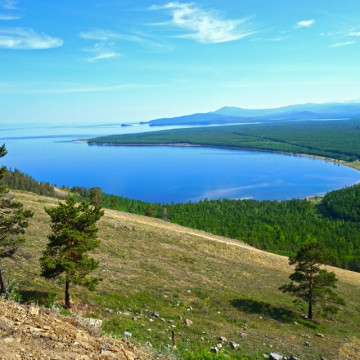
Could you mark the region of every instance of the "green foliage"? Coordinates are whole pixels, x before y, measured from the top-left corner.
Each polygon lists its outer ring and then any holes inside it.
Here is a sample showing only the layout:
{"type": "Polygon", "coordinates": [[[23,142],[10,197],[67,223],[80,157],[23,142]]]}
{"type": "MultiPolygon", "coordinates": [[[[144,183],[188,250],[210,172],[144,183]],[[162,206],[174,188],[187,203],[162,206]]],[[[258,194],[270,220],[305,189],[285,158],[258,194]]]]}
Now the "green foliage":
{"type": "Polygon", "coordinates": [[[289,258],[289,265],[295,265],[295,272],[290,275],[291,282],[280,287],[283,292],[299,298],[308,304],[308,318],[312,320],[313,314],[312,307],[318,304],[331,304],[331,307],[327,306],[328,311],[336,312],[339,308],[334,305],[339,304],[344,304],[344,301],[332,290],[336,288],[337,279],[334,272],[329,272],[319,267],[324,264],[328,264],[331,260],[332,254],[325,249],[324,245],[314,240],[309,240],[302,245],[298,253],[294,256],[289,258]]]}
{"type": "Polygon", "coordinates": [[[98,247],[97,230],[96,223],[101,217],[104,214],[100,207],[92,206],[86,202],[76,205],[76,199],[68,196],[65,203],[60,203],[56,208],[46,208],[45,211],[51,218],[51,223],[52,234],[48,237],[49,241],[47,248],[43,253],[43,257],[40,260],[42,271],[42,275],[46,278],[58,280],[59,283],[65,283],[65,295],[66,307],[70,308],[70,301],[68,292],[70,284],[84,286],[93,291],[96,285],[102,280],[100,278],[87,276],[98,267],[98,262],[88,256],[88,252],[98,247]]]}
{"type": "Polygon", "coordinates": [[[149,217],[154,217],[156,216],[156,212],[154,206],[151,204],[150,204],[146,207],[145,211],[145,215],[149,217]]]}
{"type": "Polygon", "coordinates": [[[54,197],[58,197],[53,186],[48,183],[40,182],[36,181],[35,179],[28,175],[16,169],[13,171],[8,171],[6,179],[6,184],[10,189],[29,191],[41,195],[54,197]]]}
{"type": "MultiPolygon", "coordinates": [[[[23,236],[28,225],[28,219],[33,216],[33,212],[24,208],[20,202],[13,200],[12,196],[8,191],[7,186],[2,183],[7,175],[7,171],[4,166],[0,168],[0,291],[6,294],[7,292],[7,287],[3,275],[2,263],[1,260],[5,258],[13,258],[18,252],[20,246],[25,242],[25,238],[23,236]]],[[[0,159],[8,153],[7,152],[4,144],[0,148],[0,159]]]]}
{"type": "Polygon", "coordinates": [[[321,156],[349,161],[353,161],[360,158],[360,123],[359,119],[350,119],[352,120],[331,121],[326,122],[322,121],[276,122],[265,124],[242,125],[215,127],[207,127],[191,129],[183,129],[159,131],[145,133],[124,135],[115,135],[95,138],[88,141],[90,145],[106,144],[115,145],[129,144],[134,145],[138,144],[143,145],[170,144],[183,143],[209,146],[264,150],[269,151],[278,151],[299,154],[307,154],[321,156]]]}
{"type": "Polygon", "coordinates": [[[92,187],[90,190],[90,204],[95,206],[97,207],[101,207],[103,204],[102,191],[100,187],[92,187]]]}

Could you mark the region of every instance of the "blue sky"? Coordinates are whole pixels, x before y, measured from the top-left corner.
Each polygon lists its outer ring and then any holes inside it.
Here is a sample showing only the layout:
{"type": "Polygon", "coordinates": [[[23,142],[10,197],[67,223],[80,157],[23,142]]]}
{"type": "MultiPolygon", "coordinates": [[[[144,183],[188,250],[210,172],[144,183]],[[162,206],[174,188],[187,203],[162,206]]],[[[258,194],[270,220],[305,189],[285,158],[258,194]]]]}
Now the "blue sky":
{"type": "Polygon", "coordinates": [[[354,100],[360,98],[360,0],[335,1],[331,0],[211,0],[207,1],[117,0],[0,0],[0,120],[5,123],[104,123],[146,121],[156,118],[211,111],[224,106],[236,106],[250,108],[274,107],[298,103],[354,100]]]}

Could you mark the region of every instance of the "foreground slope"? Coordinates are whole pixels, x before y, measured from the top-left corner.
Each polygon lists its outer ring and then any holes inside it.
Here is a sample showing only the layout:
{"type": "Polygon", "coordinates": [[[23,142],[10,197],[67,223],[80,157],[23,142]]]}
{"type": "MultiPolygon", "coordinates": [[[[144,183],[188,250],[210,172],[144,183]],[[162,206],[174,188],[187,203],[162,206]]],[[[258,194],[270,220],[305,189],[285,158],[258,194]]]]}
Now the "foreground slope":
{"type": "MultiPolygon", "coordinates": [[[[218,343],[218,336],[225,336],[228,340],[241,344],[237,350],[232,350],[225,344],[222,351],[233,357],[243,354],[256,358],[274,351],[287,355],[293,354],[301,359],[318,359],[322,356],[328,359],[357,359],[358,333],[360,309],[358,303],[360,296],[360,274],[333,268],[339,279],[338,293],[345,298],[348,305],[334,317],[325,318],[316,313],[317,323],[304,320],[300,315],[306,310],[302,304],[294,306],[290,297],[279,292],[278,287],[286,282],[291,271],[286,258],[254,249],[241,242],[216,236],[154,219],[106,209],[104,218],[99,223],[101,245],[94,256],[101,262],[97,273],[104,279],[95,293],[89,293],[81,289],[74,290],[75,308],[89,316],[99,316],[105,319],[103,329],[121,337],[127,329],[133,334],[133,340],[144,344],[149,342],[158,351],[165,351],[171,343],[171,330],[175,332],[179,356],[190,357],[192,352],[207,351],[218,343]],[[186,318],[193,322],[189,327],[183,323],[186,318]],[[325,337],[318,337],[319,332],[325,337]]],[[[30,291],[22,293],[24,298],[45,302],[49,298],[48,290],[54,291],[62,300],[62,290],[39,276],[38,259],[47,242],[46,237],[50,231],[48,217],[43,210],[44,206],[56,205],[56,200],[27,193],[17,193],[18,198],[35,211],[35,216],[28,231],[27,251],[32,258],[22,263],[22,269],[14,270],[20,283],[30,291]]]]}
{"type": "Polygon", "coordinates": [[[126,360],[132,359],[143,360],[160,359],[159,357],[144,353],[130,344],[126,342],[108,337],[100,337],[97,333],[96,328],[89,325],[85,327],[86,323],[84,319],[78,318],[68,318],[60,316],[56,311],[32,306],[25,306],[9,301],[0,300],[0,359],[12,360],[19,359],[45,359],[62,360],[79,359],[83,360],[98,359],[109,360],[113,359],[126,360]]]}

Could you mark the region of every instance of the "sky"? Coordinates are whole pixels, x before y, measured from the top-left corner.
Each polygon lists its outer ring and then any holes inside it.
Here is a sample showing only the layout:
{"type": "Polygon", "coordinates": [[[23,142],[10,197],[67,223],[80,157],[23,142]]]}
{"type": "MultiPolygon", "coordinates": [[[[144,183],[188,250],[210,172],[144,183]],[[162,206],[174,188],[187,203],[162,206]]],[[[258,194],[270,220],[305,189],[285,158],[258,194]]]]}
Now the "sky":
{"type": "Polygon", "coordinates": [[[0,0],[0,123],[78,124],[135,122],[215,110],[224,106],[234,106],[246,108],[267,108],[310,102],[350,101],[360,99],[360,0],[354,0],[202,0],[194,1],[142,0],[0,0]]]}

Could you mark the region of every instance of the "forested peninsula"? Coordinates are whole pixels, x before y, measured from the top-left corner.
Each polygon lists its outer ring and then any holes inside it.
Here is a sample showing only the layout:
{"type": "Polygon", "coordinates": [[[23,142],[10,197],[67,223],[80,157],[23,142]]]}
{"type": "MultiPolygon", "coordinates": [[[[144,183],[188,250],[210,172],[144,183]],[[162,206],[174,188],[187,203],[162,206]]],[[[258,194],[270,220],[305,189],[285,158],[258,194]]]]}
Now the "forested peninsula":
{"type": "Polygon", "coordinates": [[[114,135],[89,139],[87,141],[89,145],[150,145],[205,146],[264,151],[271,151],[295,154],[303,154],[328,158],[348,162],[353,162],[352,166],[359,166],[358,161],[360,157],[360,118],[350,120],[316,121],[275,122],[263,124],[254,124],[205,127],[157,131],[137,134],[121,135],[114,135]]]}

